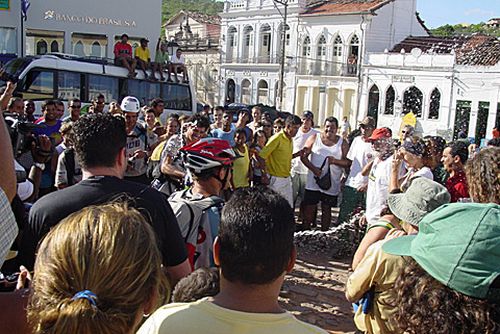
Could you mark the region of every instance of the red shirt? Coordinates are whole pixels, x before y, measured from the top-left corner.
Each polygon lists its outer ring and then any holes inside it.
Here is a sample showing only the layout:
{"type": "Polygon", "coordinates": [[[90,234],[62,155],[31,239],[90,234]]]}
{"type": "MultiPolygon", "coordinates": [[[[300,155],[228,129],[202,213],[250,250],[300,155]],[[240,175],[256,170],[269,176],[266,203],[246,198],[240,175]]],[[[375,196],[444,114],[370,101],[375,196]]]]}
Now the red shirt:
{"type": "Polygon", "coordinates": [[[446,187],[451,196],[451,202],[457,202],[461,198],[469,198],[468,187],[465,172],[462,170],[458,171],[453,177],[450,176],[446,182],[446,187]]]}
{"type": "Polygon", "coordinates": [[[114,47],[114,54],[116,58],[120,57],[124,57],[131,58],[132,56],[132,49],[131,45],[127,43],[123,44],[122,42],[117,42],[114,47]]]}

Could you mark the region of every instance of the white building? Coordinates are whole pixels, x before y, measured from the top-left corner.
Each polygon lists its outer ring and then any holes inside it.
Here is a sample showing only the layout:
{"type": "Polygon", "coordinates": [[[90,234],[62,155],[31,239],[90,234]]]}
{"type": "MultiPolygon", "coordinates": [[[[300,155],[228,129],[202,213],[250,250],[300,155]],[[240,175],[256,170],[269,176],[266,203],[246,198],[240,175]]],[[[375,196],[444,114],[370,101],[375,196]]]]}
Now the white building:
{"type": "Polygon", "coordinates": [[[185,58],[189,76],[195,90],[197,101],[202,104],[208,104],[212,106],[220,105],[219,88],[220,56],[220,17],[217,15],[208,15],[195,12],[185,11],[181,11],[176,14],[164,24],[165,31],[165,35],[168,41],[175,41],[182,50],[185,58]]]}
{"type": "Polygon", "coordinates": [[[500,41],[495,38],[482,35],[477,35],[465,38],[408,37],[389,52],[369,54],[363,69],[363,76],[361,100],[361,110],[363,115],[370,115],[378,119],[378,126],[388,126],[396,133],[400,130],[401,118],[411,110],[417,117],[417,131],[424,135],[440,135],[449,140],[458,138],[460,131],[470,138],[477,138],[477,142],[485,138],[491,138],[493,128],[500,122],[500,41]]]}
{"type": "MultiPolygon", "coordinates": [[[[409,35],[426,35],[427,31],[415,12],[416,0],[355,0],[308,2],[301,0],[289,0],[285,48],[286,52],[284,83],[284,102],[281,110],[298,113],[310,109],[321,123],[327,116],[333,115],[337,117],[348,116],[352,125],[360,118],[358,104],[361,83],[359,67],[369,52],[378,52],[389,49],[409,35]]],[[[268,0],[243,0],[235,2],[227,2],[222,16],[222,37],[221,94],[227,102],[238,102],[252,104],[261,103],[269,105],[278,105],[279,75],[282,46],[282,17],[277,9],[283,13],[283,6],[268,0]]]]}

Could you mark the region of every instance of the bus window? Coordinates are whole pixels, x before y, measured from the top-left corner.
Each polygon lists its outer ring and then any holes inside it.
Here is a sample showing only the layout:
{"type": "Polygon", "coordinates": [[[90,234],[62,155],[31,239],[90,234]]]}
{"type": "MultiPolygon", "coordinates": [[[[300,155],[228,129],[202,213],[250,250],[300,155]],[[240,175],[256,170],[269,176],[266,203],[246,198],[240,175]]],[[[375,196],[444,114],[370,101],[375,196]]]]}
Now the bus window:
{"type": "Polygon", "coordinates": [[[113,100],[118,100],[119,96],[119,91],[118,78],[99,75],[92,75],[88,74],[88,83],[89,101],[98,95],[103,94],[106,102],[113,100]]]}
{"type": "Polygon", "coordinates": [[[20,91],[23,95],[23,99],[41,100],[50,99],[54,99],[54,73],[50,71],[38,70],[33,70],[28,73],[20,91]]]}
{"type": "Polygon", "coordinates": [[[162,84],[162,99],[164,100],[166,109],[181,110],[191,111],[192,107],[191,92],[190,94],[189,86],[185,85],[173,84],[162,84]]]}
{"type": "Polygon", "coordinates": [[[128,95],[132,96],[137,97],[142,105],[149,105],[152,100],[156,98],[160,97],[160,83],[153,83],[145,81],[137,80],[128,80],[128,95]]]}
{"type": "Polygon", "coordinates": [[[81,80],[80,82],[81,77],[80,73],[62,71],[58,73],[58,98],[62,100],[70,100],[76,98],[80,99],[80,90],[81,84],[80,86],[81,80]]]}

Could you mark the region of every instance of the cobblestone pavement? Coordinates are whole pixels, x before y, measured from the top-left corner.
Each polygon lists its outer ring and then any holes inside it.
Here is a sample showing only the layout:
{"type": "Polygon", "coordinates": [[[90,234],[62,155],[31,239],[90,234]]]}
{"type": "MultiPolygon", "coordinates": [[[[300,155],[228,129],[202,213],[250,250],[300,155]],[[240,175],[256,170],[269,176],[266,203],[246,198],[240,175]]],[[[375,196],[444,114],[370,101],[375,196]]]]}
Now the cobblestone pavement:
{"type": "MultiPolygon", "coordinates": [[[[353,230],[352,225],[347,224],[326,233],[315,231],[317,232],[296,233],[295,241],[298,252],[298,257],[293,272],[286,277],[280,298],[281,305],[302,320],[320,327],[331,333],[354,333],[356,329],[353,320],[353,313],[351,304],[346,300],[344,293],[345,284],[349,275],[349,269],[352,257],[345,248],[356,248],[360,234],[353,230]],[[334,259],[332,253],[342,256],[334,259]]],[[[335,221],[338,215],[338,208],[333,208],[332,213],[332,221],[335,221]]],[[[321,210],[318,210],[317,225],[321,222],[321,210]]],[[[298,209],[296,215],[298,219],[298,209]]]]}
{"type": "Polygon", "coordinates": [[[318,326],[332,333],[354,333],[355,327],[352,319],[353,315],[351,305],[344,297],[344,288],[348,275],[350,259],[346,259],[338,261],[330,258],[325,254],[308,254],[299,250],[297,262],[293,272],[286,278],[280,302],[283,307],[296,315],[299,319],[318,326]]]}

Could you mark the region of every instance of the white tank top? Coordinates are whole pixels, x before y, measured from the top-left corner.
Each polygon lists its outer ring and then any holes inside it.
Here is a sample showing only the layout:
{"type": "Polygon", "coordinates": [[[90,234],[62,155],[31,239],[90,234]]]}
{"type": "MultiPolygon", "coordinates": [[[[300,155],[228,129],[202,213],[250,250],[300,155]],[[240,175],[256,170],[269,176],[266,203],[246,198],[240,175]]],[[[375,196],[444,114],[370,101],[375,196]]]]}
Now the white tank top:
{"type": "MultiPolygon", "coordinates": [[[[342,159],[342,146],[343,140],[341,136],[337,136],[338,140],[336,144],[332,146],[328,146],[324,145],[321,139],[321,134],[318,133],[310,154],[309,159],[314,166],[320,168],[326,157],[333,157],[336,159],[342,159]]],[[[314,178],[314,174],[309,170],[307,177],[306,189],[308,190],[319,191],[328,195],[337,196],[340,192],[341,180],[343,173],[343,168],[333,164],[328,165],[328,160],[323,169],[321,176],[326,175],[328,166],[329,166],[332,182],[332,186],[327,190],[320,189],[314,178]]]]}

